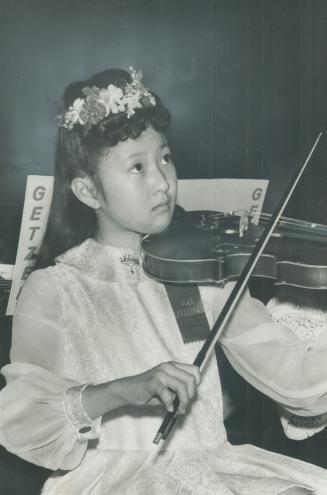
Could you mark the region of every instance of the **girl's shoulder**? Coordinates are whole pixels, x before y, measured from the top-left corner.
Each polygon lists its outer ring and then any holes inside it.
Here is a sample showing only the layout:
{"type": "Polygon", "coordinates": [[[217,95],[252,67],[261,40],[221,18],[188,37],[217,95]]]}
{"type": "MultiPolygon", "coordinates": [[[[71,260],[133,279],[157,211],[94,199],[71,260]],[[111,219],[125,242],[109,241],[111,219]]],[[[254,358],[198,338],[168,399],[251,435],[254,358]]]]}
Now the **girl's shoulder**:
{"type": "Polygon", "coordinates": [[[39,269],[33,271],[28,277],[24,283],[23,287],[26,291],[26,287],[30,290],[36,290],[42,292],[46,290],[51,290],[53,287],[53,283],[50,271],[50,267],[39,269]]]}
{"type": "Polygon", "coordinates": [[[48,267],[44,269],[39,269],[32,272],[24,283],[20,292],[15,310],[15,315],[21,314],[25,314],[52,313],[57,311],[58,303],[58,292],[55,284],[48,267]]]}
{"type": "Polygon", "coordinates": [[[88,238],[81,244],[72,248],[56,258],[56,264],[51,270],[54,275],[63,275],[68,278],[71,277],[86,277],[107,282],[115,282],[128,279],[134,280],[143,280],[145,276],[141,267],[141,260],[140,253],[130,248],[120,247],[104,244],[98,242],[92,238],[88,238]]]}
{"type": "Polygon", "coordinates": [[[85,274],[90,274],[94,272],[97,267],[100,274],[104,256],[103,255],[104,248],[90,238],[68,250],[60,255],[55,259],[56,265],[50,268],[50,271],[73,269],[85,274]]]}

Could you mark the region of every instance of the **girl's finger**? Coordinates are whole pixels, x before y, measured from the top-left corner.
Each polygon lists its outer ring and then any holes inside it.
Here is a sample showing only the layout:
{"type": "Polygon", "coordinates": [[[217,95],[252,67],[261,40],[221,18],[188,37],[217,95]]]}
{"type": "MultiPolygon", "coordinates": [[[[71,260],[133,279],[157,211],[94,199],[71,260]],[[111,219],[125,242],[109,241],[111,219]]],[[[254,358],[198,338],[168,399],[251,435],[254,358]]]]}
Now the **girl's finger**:
{"type": "Polygon", "coordinates": [[[164,404],[166,408],[169,412],[173,412],[173,402],[176,395],[172,391],[167,388],[163,386],[162,387],[159,391],[158,389],[157,395],[162,403],[164,404]]]}
{"type": "Polygon", "coordinates": [[[174,365],[178,368],[187,372],[188,373],[192,374],[196,380],[196,385],[199,385],[201,380],[201,374],[200,370],[198,366],[182,363],[177,362],[173,362],[174,365]]]}
{"type": "Polygon", "coordinates": [[[169,389],[177,394],[180,402],[179,411],[180,413],[184,413],[190,401],[190,397],[189,395],[188,388],[185,382],[176,377],[162,371],[157,373],[156,379],[160,384],[169,389]]]}
{"type": "Polygon", "coordinates": [[[197,378],[194,373],[190,372],[189,367],[182,366],[178,366],[172,363],[167,363],[167,365],[161,369],[165,372],[165,373],[182,381],[187,385],[189,398],[193,398],[195,394],[197,382],[197,378]]]}

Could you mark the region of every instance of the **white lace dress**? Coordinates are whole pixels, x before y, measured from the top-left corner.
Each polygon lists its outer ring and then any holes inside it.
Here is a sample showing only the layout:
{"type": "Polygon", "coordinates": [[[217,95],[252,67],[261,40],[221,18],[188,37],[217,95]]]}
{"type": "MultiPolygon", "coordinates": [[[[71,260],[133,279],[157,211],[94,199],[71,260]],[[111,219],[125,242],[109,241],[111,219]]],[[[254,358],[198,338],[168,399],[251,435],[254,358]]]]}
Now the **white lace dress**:
{"type": "MultiPolygon", "coordinates": [[[[201,343],[184,344],[163,286],[145,275],[134,252],[102,245],[88,239],[80,246],[69,251],[60,257],[56,266],[33,273],[25,284],[18,303],[13,330],[12,363],[2,369],[8,385],[0,392],[0,443],[21,457],[55,471],[43,488],[42,494],[53,495],[229,495],[278,494],[295,485],[307,487],[309,493],[327,495],[327,472],[315,466],[262,450],[249,445],[231,446],[227,441],[223,422],[221,389],[214,355],[208,362],[197,397],[186,417],[181,418],[169,440],[157,446],[151,442],[161,423],[164,412],[161,407],[127,407],[116,410],[93,422],[88,418],[81,404],[81,391],[86,383],[97,383],[144,371],[164,361],[173,360],[192,362],[201,343]]],[[[271,322],[263,305],[246,295],[232,320],[224,339],[224,345],[240,370],[252,377],[253,382],[287,405],[306,408],[308,401],[296,396],[287,397],[285,389],[271,379],[271,367],[252,353],[253,345],[267,343],[264,347],[271,354],[270,342],[275,339],[275,351],[281,363],[294,344],[295,334],[271,322]],[[277,345],[285,330],[288,334],[281,346],[277,345]],[[248,355],[250,360],[243,370],[248,355]]],[[[228,296],[228,288],[204,287],[201,292],[208,319],[211,324],[228,296]]],[[[309,400],[327,409],[327,401],[322,405],[314,398],[309,400]]]]}

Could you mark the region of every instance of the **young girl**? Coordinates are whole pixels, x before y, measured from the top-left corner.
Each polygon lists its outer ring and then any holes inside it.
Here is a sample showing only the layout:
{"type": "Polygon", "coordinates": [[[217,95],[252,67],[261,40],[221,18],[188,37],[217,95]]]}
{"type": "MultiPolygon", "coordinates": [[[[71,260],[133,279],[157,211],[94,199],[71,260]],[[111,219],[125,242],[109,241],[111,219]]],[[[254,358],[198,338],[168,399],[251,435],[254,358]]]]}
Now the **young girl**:
{"type": "MultiPolygon", "coordinates": [[[[144,87],[139,73],[110,70],[85,82],[69,85],[64,96],[65,109],[61,117],[57,143],[54,198],[46,235],[40,253],[37,270],[30,275],[21,293],[14,318],[11,364],[1,369],[8,383],[1,393],[0,442],[9,450],[27,460],[54,470],[41,493],[50,495],[111,494],[165,495],[178,494],[228,495],[327,493],[327,473],[318,467],[248,446],[231,446],[227,441],[223,421],[221,390],[215,357],[211,356],[201,377],[198,369],[191,364],[202,342],[184,344],[164,286],[146,276],[142,269],[140,243],[141,235],[160,232],[169,225],[174,211],[176,194],[176,174],[166,135],[170,117],[159,98],[144,87]],[[183,414],[168,440],[156,445],[152,442],[166,410],[171,410],[175,392],[180,400],[179,412],[183,414]]],[[[288,408],[311,414],[327,409],[327,400],[319,395],[297,392],[299,365],[302,373],[310,369],[312,356],[288,329],[272,323],[263,305],[245,294],[222,340],[231,363],[250,381],[288,408]],[[284,377],[289,355],[295,364],[284,377]]],[[[231,288],[201,287],[204,309],[211,325],[222,307],[231,288]]]]}

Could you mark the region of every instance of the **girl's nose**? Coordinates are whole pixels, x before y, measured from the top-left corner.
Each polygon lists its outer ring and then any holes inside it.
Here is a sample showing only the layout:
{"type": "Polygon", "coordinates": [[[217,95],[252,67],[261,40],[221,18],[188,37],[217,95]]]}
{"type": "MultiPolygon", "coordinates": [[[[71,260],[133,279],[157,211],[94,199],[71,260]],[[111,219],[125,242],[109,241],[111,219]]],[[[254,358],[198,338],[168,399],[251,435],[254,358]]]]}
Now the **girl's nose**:
{"type": "Polygon", "coordinates": [[[167,177],[163,171],[158,167],[155,167],[152,174],[151,178],[152,182],[152,188],[154,193],[158,192],[159,191],[166,192],[169,188],[169,181],[167,177]]]}

